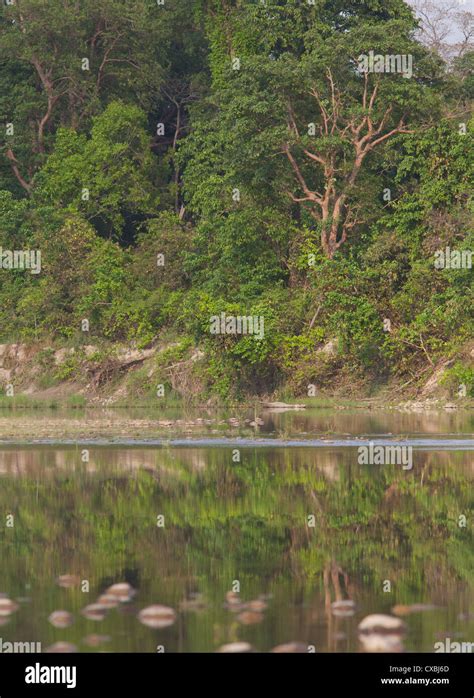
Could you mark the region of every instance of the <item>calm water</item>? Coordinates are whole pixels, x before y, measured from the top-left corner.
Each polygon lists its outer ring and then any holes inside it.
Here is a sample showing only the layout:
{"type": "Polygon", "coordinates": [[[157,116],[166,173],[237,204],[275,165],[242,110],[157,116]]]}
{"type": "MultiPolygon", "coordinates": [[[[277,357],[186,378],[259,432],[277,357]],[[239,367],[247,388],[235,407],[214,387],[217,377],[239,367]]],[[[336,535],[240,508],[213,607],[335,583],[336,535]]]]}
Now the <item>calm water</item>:
{"type": "MultiPolygon", "coordinates": [[[[107,444],[114,421],[163,419],[163,414],[103,412],[104,430],[95,428],[88,438],[87,421],[101,417],[89,412],[73,416],[85,425],[79,436],[58,442],[26,443],[38,438],[33,426],[28,440],[21,430],[16,444],[9,436],[0,446],[0,592],[19,602],[19,610],[0,619],[2,641],[41,642],[43,650],[57,641],[71,641],[80,651],[155,652],[160,645],[167,651],[214,651],[225,643],[245,640],[261,652],[291,640],[313,645],[320,652],[360,651],[356,625],[369,613],[390,613],[394,605],[429,604],[436,607],[402,616],[408,627],[404,643],[406,650],[434,651],[434,643],[446,637],[459,641],[474,641],[474,557],[472,527],[472,484],[474,472],[473,415],[467,412],[419,414],[308,410],[303,413],[258,413],[265,424],[250,426],[245,421],[256,416],[235,411],[227,415],[166,413],[165,417],[182,421],[165,428],[144,427],[143,434],[123,435],[107,444]],[[359,465],[357,447],[370,441],[414,445],[413,468],[405,471],[400,465],[359,465]],[[133,600],[110,610],[102,621],[89,620],[79,613],[113,583],[126,581],[138,591],[133,600]],[[140,623],[136,613],[150,604],[164,604],[178,611],[174,624],[154,630],[140,623]],[[261,613],[226,608],[226,595],[238,581],[241,603],[262,599],[268,607],[261,613]],[[334,616],[330,602],[349,598],[356,602],[355,614],[347,619],[334,616]],[[47,621],[54,610],[69,610],[75,618],[72,626],[58,630],[47,621]],[[89,582],[89,592],[58,586],[56,578],[69,573],[89,582]],[[94,632],[108,638],[97,648],[90,648],[83,639],[94,632]],[[239,420],[239,425],[224,423],[229,416],[239,420]],[[467,526],[458,525],[465,515],[467,526]]],[[[47,414],[48,420],[68,419],[68,414],[47,414]]],[[[40,425],[46,416],[37,412],[34,418],[40,425]]]]}

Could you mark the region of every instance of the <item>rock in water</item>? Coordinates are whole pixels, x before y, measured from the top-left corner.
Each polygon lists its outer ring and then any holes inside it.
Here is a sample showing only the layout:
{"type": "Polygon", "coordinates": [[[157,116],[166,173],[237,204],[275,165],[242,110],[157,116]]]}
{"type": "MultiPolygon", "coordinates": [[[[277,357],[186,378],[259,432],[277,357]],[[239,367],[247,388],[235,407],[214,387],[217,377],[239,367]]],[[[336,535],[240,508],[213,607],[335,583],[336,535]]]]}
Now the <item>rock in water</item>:
{"type": "Polygon", "coordinates": [[[248,653],[253,652],[253,647],[247,642],[236,642],[221,646],[216,652],[223,653],[248,653]]]}
{"type": "Polygon", "coordinates": [[[398,616],[403,616],[408,615],[413,613],[417,613],[427,611],[435,610],[439,608],[434,605],[430,604],[413,604],[409,605],[395,605],[392,609],[393,613],[398,616]]]}
{"type": "Polygon", "coordinates": [[[156,629],[161,629],[173,625],[176,619],[176,613],[173,608],[161,605],[153,605],[143,609],[139,612],[138,617],[141,623],[149,627],[156,629]]]}
{"type": "Polygon", "coordinates": [[[118,601],[124,603],[130,601],[136,593],[136,591],[130,584],[126,583],[118,583],[111,586],[106,589],[105,594],[107,596],[115,597],[118,601]]]}
{"type": "Polygon", "coordinates": [[[97,647],[104,643],[111,641],[111,637],[107,635],[90,634],[83,639],[84,644],[90,647],[97,647]]]}
{"type": "Polygon", "coordinates": [[[62,610],[58,610],[50,614],[48,621],[55,627],[61,629],[69,627],[73,624],[74,620],[73,615],[66,611],[62,610]]]}
{"type": "Polygon", "coordinates": [[[363,647],[366,652],[401,652],[403,649],[402,636],[406,629],[406,624],[399,618],[376,613],[370,616],[366,616],[359,624],[359,639],[363,647]]]}
{"type": "Polygon", "coordinates": [[[244,625],[249,625],[256,624],[262,622],[264,618],[263,614],[258,612],[252,611],[244,611],[237,616],[237,621],[244,625]]]}
{"type": "Polygon", "coordinates": [[[82,609],[81,614],[90,620],[99,621],[103,620],[105,618],[108,608],[108,607],[101,604],[91,604],[82,609]]]}
{"type": "Polygon", "coordinates": [[[78,651],[76,646],[74,644],[66,642],[57,642],[50,646],[44,651],[47,653],[75,653],[78,651]]]}
{"type": "Polygon", "coordinates": [[[404,648],[401,636],[398,634],[386,634],[370,633],[370,634],[358,636],[365,652],[392,652],[397,653],[402,652],[404,648]]]}
{"type": "Polygon", "coordinates": [[[364,650],[368,652],[399,652],[403,651],[403,647],[402,636],[406,629],[405,623],[400,619],[395,617],[382,614],[374,614],[365,617],[358,626],[359,638],[364,650]]]}
{"type": "Polygon", "coordinates": [[[71,588],[79,585],[80,581],[79,577],[77,575],[73,575],[65,574],[67,575],[62,575],[58,577],[56,581],[58,585],[64,588],[71,588]]]}
{"type": "Polygon", "coordinates": [[[374,633],[384,634],[385,633],[392,634],[403,633],[406,629],[405,623],[398,618],[382,614],[372,614],[364,618],[358,626],[359,633],[363,634],[374,633]]]}
{"type": "Polygon", "coordinates": [[[97,604],[108,607],[109,608],[113,608],[117,607],[121,603],[119,599],[116,595],[102,594],[97,600],[97,604]]]}
{"type": "Polygon", "coordinates": [[[308,646],[303,643],[294,641],[289,643],[279,645],[275,647],[270,651],[273,653],[308,653],[308,646]]]}
{"type": "Polygon", "coordinates": [[[331,609],[334,616],[343,618],[346,617],[351,617],[354,615],[356,606],[353,600],[348,599],[346,600],[342,600],[336,601],[331,604],[331,609]]]}
{"type": "Polygon", "coordinates": [[[262,599],[254,599],[256,600],[252,600],[246,604],[246,608],[251,611],[260,613],[267,609],[268,608],[268,604],[262,599]]]}
{"type": "Polygon", "coordinates": [[[0,599],[0,617],[6,617],[18,610],[19,604],[6,597],[0,599]]]}

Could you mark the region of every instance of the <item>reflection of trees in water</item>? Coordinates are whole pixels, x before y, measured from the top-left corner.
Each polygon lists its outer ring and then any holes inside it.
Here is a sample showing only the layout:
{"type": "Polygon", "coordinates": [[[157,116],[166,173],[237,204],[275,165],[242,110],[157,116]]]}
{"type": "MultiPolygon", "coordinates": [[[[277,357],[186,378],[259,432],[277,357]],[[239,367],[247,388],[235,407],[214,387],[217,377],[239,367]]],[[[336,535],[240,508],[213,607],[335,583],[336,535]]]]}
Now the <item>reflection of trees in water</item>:
{"type": "Polygon", "coordinates": [[[328,613],[328,601],[351,597],[361,606],[388,611],[391,604],[427,601],[446,607],[455,600],[466,612],[472,599],[472,531],[458,526],[458,515],[470,513],[472,480],[469,476],[469,453],[415,453],[413,471],[403,471],[400,467],[358,466],[356,452],[300,449],[281,451],[242,450],[241,463],[232,463],[230,450],[143,451],[92,453],[90,464],[77,464],[77,452],[1,454],[0,463],[1,481],[0,512],[15,514],[14,529],[0,528],[1,571],[0,590],[10,592],[33,569],[39,588],[47,589],[58,574],[71,571],[93,579],[118,580],[126,567],[137,569],[137,585],[153,590],[158,600],[174,604],[192,591],[203,591],[207,598],[220,604],[232,580],[237,578],[252,596],[267,590],[282,598],[287,606],[300,600],[308,610],[308,634],[315,619],[324,619],[328,632],[327,646],[335,649],[341,624],[328,613]],[[382,584],[389,579],[397,595],[383,595],[382,584]],[[165,516],[165,528],[155,526],[158,514],[165,516]],[[309,515],[314,516],[314,528],[307,525],[309,515]]]}
{"type": "Polygon", "coordinates": [[[472,434],[474,430],[474,415],[471,411],[460,410],[452,412],[445,412],[438,409],[431,411],[424,409],[417,410],[412,406],[402,411],[386,410],[376,410],[369,412],[360,409],[332,410],[305,410],[300,412],[270,413],[263,413],[265,424],[264,430],[294,436],[302,433],[313,434],[327,434],[331,439],[334,435],[381,434],[406,434],[472,434]]]}

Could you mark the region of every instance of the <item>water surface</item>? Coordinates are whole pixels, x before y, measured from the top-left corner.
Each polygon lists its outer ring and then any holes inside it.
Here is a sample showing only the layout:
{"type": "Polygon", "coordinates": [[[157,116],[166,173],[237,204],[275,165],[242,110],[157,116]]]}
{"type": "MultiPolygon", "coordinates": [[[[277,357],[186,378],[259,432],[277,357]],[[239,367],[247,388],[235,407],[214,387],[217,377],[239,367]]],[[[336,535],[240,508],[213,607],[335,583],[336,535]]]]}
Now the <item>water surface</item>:
{"type": "MultiPolygon", "coordinates": [[[[80,436],[61,439],[36,433],[0,436],[0,517],[4,522],[12,513],[14,525],[0,527],[0,591],[21,604],[19,610],[0,620],[1,640],[41,642],[43,650],[60,639],[75,644],[80,651],[154,652],[213,651],[224,644],[243,639],[262,652],[284,642],[300,641],[322,652],[360,651],[356,625],[369,613],[390,613],[395,605],[428,604],[434,608],[403,616],[408,628],[404,649],[431,652],[439,639],[474,640],[472,497],[474,466],[472,415],[468,412],[423,414],[313,411],[296,413],[258,413],[264,423],[250,427],[244,419],[256,419],[254,412],[211,413],[103,414],[104,428],[96,429],[99,416],[87,414],[80,436]],[[358,465],[358,446],[370,441],[413,445],[413,467],[358,465]],[[127,581],[138,591],[133,600],[109,611],[102,621],[89,620],[79,613],[112,583],[127,581]],[[136,615],[142,608],[158,603],[177,609],[175,624],[154,630],[141,624],[136,615]],[[264,600],[267,607],[261,614],[226,608],[226,593],[240,584],[240,601],[264,600]],[[143,435],[112,435],[110,422],[121,423],[126,418],[150,422],[143,435]],[[74,616],[73,626],[58,630],[47,621],[51,611],[68,609],[74,616]],[[332,613],[331,602],[350,597],[357,604],[353,617],[339,618],[332,613]],[[89,583],[89,592],[57,586],[57,576],[70,573],[89,583]],[[93,632],[109,639],[97,648],[90,648],[83,639],[93,632]],[[87,419],[95,421],[92,435],[87,435],[87,419]],[[159,427],[158,420],[172,420],[172,426],[159,427]],[[211,422],[191,425],[197,418],[211,422]]],[[[69,418],[66,414],[36,414],[37,424],[69,418]]],[[[26,420],[25,414],[8,418],[26,420]]]]}

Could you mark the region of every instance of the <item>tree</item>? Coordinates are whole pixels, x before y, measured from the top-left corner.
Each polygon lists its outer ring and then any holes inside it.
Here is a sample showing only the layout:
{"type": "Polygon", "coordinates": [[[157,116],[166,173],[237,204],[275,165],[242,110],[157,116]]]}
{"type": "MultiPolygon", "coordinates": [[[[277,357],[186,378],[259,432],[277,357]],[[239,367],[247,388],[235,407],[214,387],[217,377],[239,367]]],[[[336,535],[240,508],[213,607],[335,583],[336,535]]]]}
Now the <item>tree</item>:
{"type": "MultiPolygon", "coordinates": [[[[365,189],[376,162],[373,156],[390,139],[408,132],[438,111],[439,105],[433,85],[440,77],[439,64],[410,37],[415,23],[410,13],[375,24],[372,18],[349,15],[342,20],[337,10],[332,17],[325,6],[324,22],[306,8],[279,6],[263,7],[255,5],[237,10],[227,18],[226,57],[222,42],[214,49],[219,57],[218,66],[214,68],[214,90],[209,100],[214,116],[213,128],[218,129],[223,150],[219,169],[233,174],[235,185],[260,198],[287,197],[310,215],[315,234],[319,235],[322,248],[329,259],[354,234],[368,210],[365,189]],[[358,71],[359,57],[372,51],[383,56],[404,56],[412,61],[413,76],[396,72],[379,73],[358,71]],[[294,30],[289,42],[282,41],[282,28],[296,12],[299,18],[298,33],[294,30]],[[254,20],[256,28],[247,41],[250,20],[254,20]]],[[[199,139],[200,127],[198,120],[194,137],[199,139]]],[[[192,161],[187,172],[191,178],[194,165],[192,161]]]]}
{"type": "Polygon", "coordinates": [[[432,50],[436,52],[447,61],[461,57],[471,49],[474,36],[474,15],[459,0],[448,1],[444,0],[411,0],[420,21],[418,35],[421,42],[432,50]]]}
{"type": "Polygon", "coordinates": [[[15,132],[4,139],[3,151],[16,181],[24,191],[31,193],[31,181],[35,172],[44,162],[54,140],[55,130],[60,126],[83,130],[89,127],[91,118],[99,113],[109,101],[120,98],[132,102],[148,110],[156,101],[169,64],[172,47],[176,43],[177,27],[185,33],[192,22],[185,0],[180,0],[162,5],[145,0],[84,0],[80,3],[69,0],[17,0],[14,4],[0,7],[0,61],[2,65],[0,113],[7,123],[13,123],[15,132]]]}
{"type": "Polygon", "coordinates": [[[34,179],[34,204],[38,206],[54,205],[67,210],[78,212],[94,223],[100,233],[122,239],[125,222],[155,214],[158,203],[158,192],[155,186],[154,159],[149,147],[149,136],[146,131],[146,115],[137,107],[113,101],[100,115],[94,118],[90,138],[69,129],[62,128],[58,130],[55,146],[45,165],[34,179]]]}

